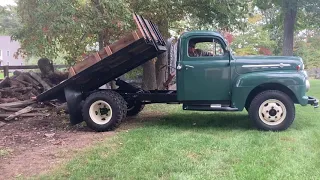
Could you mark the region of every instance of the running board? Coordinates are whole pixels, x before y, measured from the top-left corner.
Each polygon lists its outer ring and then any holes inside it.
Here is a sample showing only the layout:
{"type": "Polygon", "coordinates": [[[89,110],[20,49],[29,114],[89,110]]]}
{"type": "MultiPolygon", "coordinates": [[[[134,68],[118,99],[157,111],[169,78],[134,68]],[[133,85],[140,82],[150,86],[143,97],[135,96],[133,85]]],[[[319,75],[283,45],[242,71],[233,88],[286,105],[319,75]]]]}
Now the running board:
{"type": "Polygon", "coordinates": [[[200,104],[183,104],[183,110],[187,110],[202,111],[239,111],[238,108],[227,107],[227,106],[225,107],[220,105],[216,105],[200,104]]]}

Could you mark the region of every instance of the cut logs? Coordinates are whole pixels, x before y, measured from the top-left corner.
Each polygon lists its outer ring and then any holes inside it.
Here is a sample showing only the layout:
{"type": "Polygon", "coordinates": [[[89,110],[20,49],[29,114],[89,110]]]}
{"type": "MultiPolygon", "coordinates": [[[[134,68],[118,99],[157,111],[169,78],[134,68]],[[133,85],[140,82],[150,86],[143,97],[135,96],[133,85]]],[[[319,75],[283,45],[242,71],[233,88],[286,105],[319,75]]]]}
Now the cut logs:
{"type": "Polygon", "coordinates": [[[12,114],[5,118],[5,120],[6,120],[8,121],[13,119],[24,114],[31,112],[34,108],[32,105],[30,106],[29,106],[18,111],[12,114]]]}
{"type": "Polygon", "coordinates": [[[55,102],[57,106],[53,106],[47,103],[43,104],[38,104],[36,100],[36,96],[50,89],[54,86],[60,83],[65,80],[68,76],[68,72],[63,72],[55,71],[52,64],[50,60],[46,59],[40,59],[38,65],[41,70],[37,72],[29,71],[30,72],[14,71],[13,76],[7,77],[0,81],[0,121],[8,121],[22,117],[47,116],[51,113],[47,111],[53,109],[53,112],[62,111],[63,109],[60,103],[55,102]]]}
{"type": "MultiPolygon", "coordinates": [[[[19,116],[24,117],[29,117],[42,116],[46,116],[44,117],[49,116],[51,115],[48,113],[28,113],[26,114],[22,114],[19,116]]],[[[0,113],[0,118],[4,118],[9,116],[12,114],[6,114],[0,113]]]]}
{"type": "Polygon", "coordinates": [[[49,73],[41,74],[43,73],[37,73],[32,71],[26,72],[15,71],[11,77],[7,77],[0,82],[0,103],[6,103],[10,102],[28,100],[33,98],[37,96],[43,92],[49,90],[54,86],[58,84],[67,78],[68,72],[56,72],[52,71],[49,73]]]}
{"type": "Polygon", "coordinates": [[[36,101],[34,100],[28,100],[24,101],[20,101],[8,103],[0,104],[0,108],[16,108],[30,105],[36,103],[36,101]]]}
{"type": "Polygon", "coordinates": [[[39,82],[41,79],[41,75],[37,75],[36,73],[32,72],[31,73],[25,72],[18,72],[16,71],[13,76],[9,77],[6,77],[5,79],[1,81],[0,86],[0,103],[6,103],[10,102],[28,100],[40,94],[44,91],[48,89],[48,88],[43,82],[39,82]],[[40,79],[35,79],[34,77],[38,77],[40,79]]]}
{"type": "Polygon", "coordinates": [[[49,90],[50,89],[52,88],[47,84],[49,83],[47,83],[43,80],[42,80],[40,76],[35,73],[31,71],[29,73],[31,76],[32,77],[40,83],[43,87],[45,91],[49,90]]]}
{"type": "Polygon", "coordinates": [[[48,116],[51,114],[49,113],[48,112],[49,108],[43,107],[45,105],[37,103],[37,101],[33,100],[26,100],[24,101],[20,101],[8,103],[4,103],[0,104],[0,120],[10,121],[11,120],[16,119],[19,117],[25,117],[44,116],[48,116]]]}

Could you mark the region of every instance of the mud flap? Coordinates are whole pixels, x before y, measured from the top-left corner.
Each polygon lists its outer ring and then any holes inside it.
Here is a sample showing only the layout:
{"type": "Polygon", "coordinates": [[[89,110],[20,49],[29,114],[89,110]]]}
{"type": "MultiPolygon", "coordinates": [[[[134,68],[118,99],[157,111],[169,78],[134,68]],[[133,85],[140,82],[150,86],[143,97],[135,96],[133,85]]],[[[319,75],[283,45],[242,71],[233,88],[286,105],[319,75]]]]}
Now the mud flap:
{"type": "Polygon", "coordinates": [[[75,125],[76,124],[80,123],[83,121],[83,117],[81,111],[82,105],[81,107],[82,97],[82,92],[78,90],[72,89],[67,87],[67,88],[64,89],[64,91],[66,99],[69,112],[70,120],[71,124],[75,125]]]}

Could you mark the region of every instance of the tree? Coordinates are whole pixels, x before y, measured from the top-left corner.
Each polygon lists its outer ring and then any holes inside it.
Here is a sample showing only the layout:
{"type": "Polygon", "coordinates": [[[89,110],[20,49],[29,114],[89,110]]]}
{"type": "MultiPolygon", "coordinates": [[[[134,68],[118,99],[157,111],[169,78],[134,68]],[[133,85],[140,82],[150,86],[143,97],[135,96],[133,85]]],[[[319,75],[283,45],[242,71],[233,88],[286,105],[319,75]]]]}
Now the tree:
{"type": "Polygon", "coordinates": [[[297,8],[298,3],[297,0],[283,0],[283,4],[282,7],[284,15],[284,26],[283,51],[283,55],[287,55],[288,56],[293,55],[293,47],[294,35],[294,31],[296,20],[297,13],[298,7],[297,8]]]}
{"type": "Polygon", "coordinates": [[[283,45],[282,51],[283,55],[289,56],[293,55],[294,35],[295,30],[302,28],[307,28],[305,27],[311,28],[315,27],[319,25],[320,13],[320,9],[318,8],[320,5],[320,1],[318,0],[259,0],[255,0],[255,3],[261,10],[266,11],[271,9],[275,12],[273,17],[268,22],[275,28],[283,28],[283,33],[282,37],[283,45]]]}
{"type": "Polygon", "coordinates": [[[234,50],[237,55],[258,55],[260,54],[265,55],[269,55],[273,54],[274,50],[277,50],[276,46],[276,42],[270,38],[269,30],[262,27],[265,22],[263,17],[261,13],[260,12],[256,12],[249,17],[247,26],[243,32],[237,33],[236,34],[233,42],[231,45],[232,49],[234,50]]]}
{"type": "Polygon", "coordinates": [[[126,21],[129,17],[126,5],[123,1],[93,0],[76,0],[66,1],[62,0],[50,1],[26,0],[20,0],[17,4],[17,10],[22,26],[22,27],[12,34],[13,39],[21,41],[22,49],[30,55],[34,55],[42,57],[55,58],[59,53],[63,53],[67,55],[66,59],[69,63],[73,63],[77,60],[81,60],[81,55],[91,51],[96,51],[97,42],[100,42],[100,47],[113,41],[123,34],[130,26],[126,21]],[[105,11],[98,10],[102,7],[105,11]]]}
{"type": "Polygon", "coordinates": [[[19,23],[16,11],[16,7],[14,6],[0,6],[0,33],[2,34],[9,35],[17,29],[17,27],[20,27],[20,23],[19,23]]]}
{"type": "Polygon", "coordinates": [[[320,35],[319,31],[305,31],[307,32],[303,35],[297,38],[297,40],[294,47],[294,55],[301,56],[307,69],[315,68],[320,66],[320,60],[319,62],[320,56],[320,49],[317,47],[319,47],[320,35]]]}

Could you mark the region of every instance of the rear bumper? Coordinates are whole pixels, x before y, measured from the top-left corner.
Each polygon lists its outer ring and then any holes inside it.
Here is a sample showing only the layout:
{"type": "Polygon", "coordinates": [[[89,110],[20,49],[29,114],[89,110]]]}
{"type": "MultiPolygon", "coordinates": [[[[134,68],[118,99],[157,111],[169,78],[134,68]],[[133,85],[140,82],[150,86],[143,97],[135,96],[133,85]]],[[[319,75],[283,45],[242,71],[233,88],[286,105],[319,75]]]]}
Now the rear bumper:
{"type": "Polygon", "coordinates": [[[310,97],[309,95],[308,100],[308,104],[312,105],[313,106],[315,107],[313,108],[318,108],[319,106],[319,100],[313,97],[310,97]]]}

